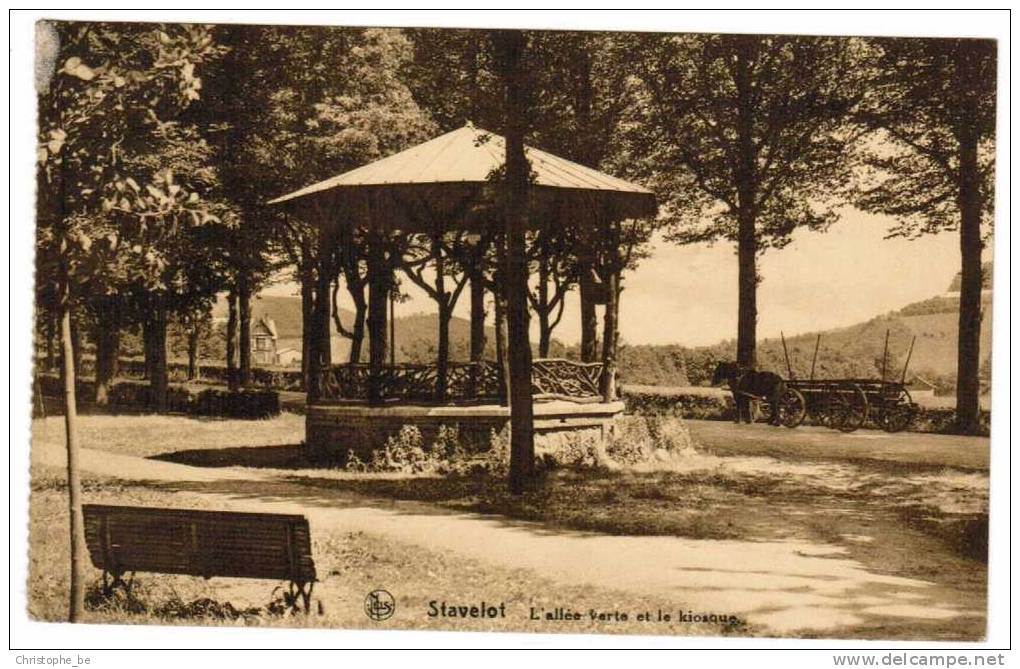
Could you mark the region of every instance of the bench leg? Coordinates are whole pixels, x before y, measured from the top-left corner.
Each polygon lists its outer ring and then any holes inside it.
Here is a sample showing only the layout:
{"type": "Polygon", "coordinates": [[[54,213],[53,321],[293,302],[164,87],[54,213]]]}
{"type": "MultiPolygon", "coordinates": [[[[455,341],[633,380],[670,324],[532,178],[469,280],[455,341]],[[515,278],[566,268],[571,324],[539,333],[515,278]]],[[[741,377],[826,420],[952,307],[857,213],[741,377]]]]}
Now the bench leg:
{"type": "Polygon", "coordinates": [[[314,585],[312,582],[307,583],[300,581],[291,581],[289,584],[289,602],[291,606],[295,611],[299,609],[298,597],[300,597],[306,616],[310,611],[311,596],[314,585]]]}
{"type": "Polygon", "coordinates": [[[132,572],[130,577],[126,582],[123,577],[125,572],[112,572],[104,570],[102,574],[102,589],[105,597],[110,597],[116,588],[120,588],[128,595],[130,596],[135,572],[132,572]]]}

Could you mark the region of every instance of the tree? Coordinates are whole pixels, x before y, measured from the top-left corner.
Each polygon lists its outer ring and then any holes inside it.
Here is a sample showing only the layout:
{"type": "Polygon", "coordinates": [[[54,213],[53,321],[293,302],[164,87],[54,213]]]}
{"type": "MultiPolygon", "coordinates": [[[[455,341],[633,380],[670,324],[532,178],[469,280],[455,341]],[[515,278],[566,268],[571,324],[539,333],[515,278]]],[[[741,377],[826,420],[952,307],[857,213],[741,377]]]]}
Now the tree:
{"type": "Polygon", "coordinates": [[[861,70],[855,66],[860,44],[844,38],[736,35],[653,35],[639,38],[642,61],[636,72],[644,89],[630,124],[630,165],[656,189],[671,229],[669,238],[681,244],[726,240],[737,243],[738,273],[737,363],[752,367],[755,361],[758,275],[756,257],[767,249],[783,247],[797,227],[823,231],[834,219],[834,204],[829,196],[847,180],[848,168],[844,155],[853,134],[847,130],[847,116],[863,93],[861,70]]]}
{"type": "MultiPolygon", "coordinates": [[[[638,55],[633,43],[627,36],[613,33],[538,31],[529,34],[534,96],[535,142],[551,152],[596,169],[606,169],[617,159],[622,149],[620,130],[628,109],[636,102],[632,87],[627,82],[632,76],[638,55]]],[[[603,292],[595,279],[597,250],[579,235],[569,243],[574,255],[572,281],[557,286],[549,302],[555,302],[555,292],[569,290],[575,283],[579,287],[581,322],[581,360],[588,362],[599,360],[596,305],[603,292]]],[[[540,322],[544,321],[542,307],[536,307],[540,322]]]]}
{"type": "Polygon", "coordinates": [[[466,246],[464,233],[443,233],[441,222],[434,221],[434,229],[430,234],[415,235],[407,246],[407,253],[403,254],[401,266],[408,278],[436,302],[438,309],[438,326],[436,368],[436,399],[441,402],[446,399],[450,345],[449,325],[454,309],[469,278],[468,272],[459,270],[453,259],[464,256],[461,247],[466,246]],[[431,284],[425,274],[425,269],[431,262],[433,266],[433,280],[431,284]],[[447,281],[453,283],[448,288],[447,281]]]}
{"type": "Polygon", "coordinates": [[[576,284],[579,265],[576,246],[582,243],[572,235],[566,234],[567,226],[559,226],[558,230],[551,225],[546,225],[533,237],[532,254],[537,270],[537,278],[533,287],[528,294],[529,301],[538,318],[539,329],[538,356],[545,359],[549,354],[553,331],[560,322],[564,311],[566,294],[576,284]]]}
{"type": "MultiPolygon", "coordinates": [[[[503,84],[498,69],[492,42],[477,30],[421,28],[404,31],[413,45],[413,57],[403,70],[403,77],[418,104],[429,114],[442,132],[452,131],[470,122],[480,128],[491,130],[501,127],[503,122],[503,84]]],[[[503,367],[503,316],[504,306],[500,288],[496,286],[492,266],[500,264],[496,238],[500,234],[491,232],[474,237],[463,248],[462,264],[469,276],[471,336],[470,361],[483,361],[485,349],[486,290],[492,290],[496,323],[496,357],[503,367]]]]}
{"type": "Polygon", "coordinates": [[[339,333],[350,340],[349,362],[354,364],[361,362],[361,353],[364,341],[368,303],[366,295],[369,279],[365,258],[368,253],[366,231],[362,228],[345,228],[338,231],[339,247],[335,260],[338,267],[338,274],[333,286],[332,313],[336,328],[339,333]],[[354,317],[349,330],[341,321],[339,303],[337,298],[342,279],[354,304],[354,317]]]}
{"type": "MultiPolygon", "coordinates": [[[[229,60],[210,78],[215,115],[226,126],[220,145],[233,198],[244,214],[244,238],[237,248],[249,249],[246,258],[238,254],[238,266],[259,272],[267,267],[266,260],[279,257],[294,265],[301,288],[303,315],[303,367],[307,374],[313,321],[329,340],[330,319],[315,318],[316,309],[325,314],[334,299],[341,277],[355,305],[356,319],[346,331],[352,336],[352,356],[360,354],[367,308],[362,308],[367,279],[359,254],[364,248],[364,235],[343,218],[347,212],[334,212],[341,231],[332,241],[337,248],[328,260],[317,256],[320,232],[311,224],[265,206],[266,200],[362,165],[415,144],[433,133],[434,125],[419,108],[399,75],[412,57],[411,44],[399,30],[331,27],[231,26],[229,41],[234,47],[229,60]]],[[[249,281],[249,293],[258,283],[249,281]]]]}
{"type": "Polygon", "coordinates": [[[503,83],[493,45],[479,30],[422,28],[404,30],[413,45],[413,57],[404,67],[403,77],[418,104],[429,113],[441,132],[448,132],[464,126],[469,121],[478,127],[490,130],[500,127],[503,122],[503,83]]]}
{"type": "Polygon", "coordinates": [[[128,24],[54,23],[46,26],[51,32],[45,43],[57,48],[53,61],[60,64],[40,93],[37,208],[37,264],[39,277],[58,286],[58,309],[62,338],[71,554],[69,620],[77,623],[83,615],[85,550],[77,444],[74,351],[71,321],[71,303],[92,278],[107,271],[107,261],[129,255],[139,275],[160,260],[145,238],[155,228],[191,220],[199,224],[209,215],[200,197],[181,189],[169,193],[167,176],[163,171],[135,170],[129,159],[144,154],[153,142],[174,131],[167,121],[198,97],[202,81],[196,75],[196,66],[220,54],[207,27],[128,24]]]}
{"type": "Polygon", "coordinates": [[[858,186],[856,203],[861,209],[894,216],[899,222],[890,235],[912,237],[947,230],[960,230],[961,274],[958,339],[956,420],[959,431],[973,434],[979,427],[980,347],[983,229],[990,231],[992,226],[996,75],[996,45],[994,41],[963,39],[884,39],[872,41],[881,54],[877,57],[874,91],[856,118],[872,133],[862,147],[863,183],[858,186]]]}
{"type": "Polygon", "coordinates": [[[528,261],[526,255],[525,237],[528,224],[528,186],[530,169],[524,150],[524,138],[528,123],[528,110],[523,87],[525,77],[522,62],[528,41],[522,31],[502,30],[491,34],[504,87],[505,182],[505,202],[506,290],[511,423],[509,488],[512,494],[521,495],[534,473],[534,445],[533,406],[531,380],[531,353],[528,329],[528,261]]]}

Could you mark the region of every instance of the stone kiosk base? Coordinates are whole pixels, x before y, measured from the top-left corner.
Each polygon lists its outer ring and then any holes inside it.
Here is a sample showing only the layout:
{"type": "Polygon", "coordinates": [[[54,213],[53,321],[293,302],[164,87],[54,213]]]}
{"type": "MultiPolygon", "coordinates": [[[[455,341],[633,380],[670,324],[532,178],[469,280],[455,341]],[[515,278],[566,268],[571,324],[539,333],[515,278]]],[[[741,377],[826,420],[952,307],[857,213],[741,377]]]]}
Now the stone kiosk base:
{"type": "MultiPolygon", "coordinates": [[[[488,444],[492,431],[499,432],[509,423],[510,408],[494,404],[455,406],[402,405],[368,406],[363,403],[308,405],[306,416],[306,442],[311,456],[317,460],[344,461],[349,450],[365,461],[371,457],[371,452],[385,444],[386,440],[406,425],[413,425],[419,428],[426,442],[433,439],[441,426],[456,427],[464,443],[483,447],[488,444]]],[[[600,403],[581,403],[559,400],[534,402],[534,421],[537,450],[556,450],[564,434],[584,434],[605,438],[614,432],[616,418],[625,411],[623,402],[600,403]]]]}

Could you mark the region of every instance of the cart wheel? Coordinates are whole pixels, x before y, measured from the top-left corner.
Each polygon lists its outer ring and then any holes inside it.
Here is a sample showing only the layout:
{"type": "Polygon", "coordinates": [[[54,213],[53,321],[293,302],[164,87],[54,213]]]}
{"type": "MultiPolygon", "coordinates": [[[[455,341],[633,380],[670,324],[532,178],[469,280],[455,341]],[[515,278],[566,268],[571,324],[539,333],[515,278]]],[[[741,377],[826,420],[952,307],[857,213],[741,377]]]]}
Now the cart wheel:
{"type": "Polygon", "coordinates": [[[883,430],[892,433],[903,431],[908,428],[913,421],[917,411],[917,406],[913,403],[909,392],[905,389],[901,389],[897,394],[883,398],[883,405],[878,414],[875,421],[883,430]]]}
{"type": "Polygon", "coordinates": [[[866,396],[858,385],[850,383],[840,383],[829,391],[827,396],[826,419],[826,426],[845,432],[853,432],[862,426],[868,418],[868,404],[866,396]]]}
{"type": "Polygon", "coordinates": [[[778,408],[780,423],[789,428],[796,428],[804,421],[807,411],[807,407],[805,398],[797,389],[787,387],[780,399],[778,408]]]}

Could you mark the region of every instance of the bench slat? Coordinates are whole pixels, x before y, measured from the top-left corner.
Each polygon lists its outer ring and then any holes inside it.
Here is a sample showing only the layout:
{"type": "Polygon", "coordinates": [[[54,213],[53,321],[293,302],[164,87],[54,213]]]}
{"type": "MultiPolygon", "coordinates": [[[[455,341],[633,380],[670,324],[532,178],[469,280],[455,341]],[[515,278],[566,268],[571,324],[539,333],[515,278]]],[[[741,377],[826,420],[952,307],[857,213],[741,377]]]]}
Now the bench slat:
{"type": "Polygon", "coordinates": [[[114,572],[139,571],[194,575],[278,579],[311,582],[315,580],[314,562],[311,555],[310,534],[307,519],[300,515],[207,511],[102,505],[84,505],[86,541],[93,564],[98,568],[114,572]]]}

